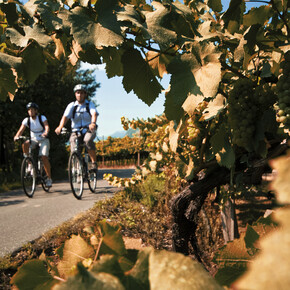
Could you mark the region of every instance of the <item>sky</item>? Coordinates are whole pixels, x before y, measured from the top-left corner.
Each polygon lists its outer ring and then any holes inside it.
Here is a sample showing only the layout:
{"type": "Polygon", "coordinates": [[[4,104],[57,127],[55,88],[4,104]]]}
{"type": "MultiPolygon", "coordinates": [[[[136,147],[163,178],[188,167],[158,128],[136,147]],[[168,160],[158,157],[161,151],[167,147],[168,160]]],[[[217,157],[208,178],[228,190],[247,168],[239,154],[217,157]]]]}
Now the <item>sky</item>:
{"type": "MultiPolygon", "coordinates": [[[[98,66],[94,65],[93,66],[86,63],[82,63],[81,69],[93,68],[95,70],[94,74],[97,82],[99,82],[101,86],[96,92],[94,99],[99,106],[98,107],[99,116],[97,121],[98,125],[98,138],[101,138],[113,135],[115,132],[124,131],[121,122],[121,117],[124,116],[130,120],[140,118],[147,119],[163,113],[164,109],[164,105],[165,97],[163,92],[150,107],[142,101],[131,91],[128,95],[122,86],[122,77],[116,77],[108,79],[103,65],[98,66]]],[[[164,89],[167,89],[171,78],[166,74],[161,83],[164,89]]],[[[226,10],[229,4],[229,0],[222,0],[223,10],[226,10]]],[[[257,5],[257,3],[247,3],[247,10],[257,5]]]]}

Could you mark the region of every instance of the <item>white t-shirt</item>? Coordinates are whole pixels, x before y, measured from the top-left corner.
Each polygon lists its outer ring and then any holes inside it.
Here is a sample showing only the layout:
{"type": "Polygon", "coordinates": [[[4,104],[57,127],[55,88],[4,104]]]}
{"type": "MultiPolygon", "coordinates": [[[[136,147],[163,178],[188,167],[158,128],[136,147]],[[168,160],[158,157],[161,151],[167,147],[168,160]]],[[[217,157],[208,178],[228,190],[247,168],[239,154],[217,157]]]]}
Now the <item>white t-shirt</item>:
{"type": "MultiPolygon", "coordinates": [[[[30,118],[30,136],[32,140],[36,141],[40,141],[44,139],[46,139],[45,138],[41,136],[45,130],[41,125],[39,121],[39,116],[37,115],[35,120],[34,121],[31,117],[27,117],[23,120],[22,124],[27,127],[28,127],[28,118],[30,118]]],[[[48,119],[45,116],[41,115],[41,119],[43,123],[48,119]]]]}

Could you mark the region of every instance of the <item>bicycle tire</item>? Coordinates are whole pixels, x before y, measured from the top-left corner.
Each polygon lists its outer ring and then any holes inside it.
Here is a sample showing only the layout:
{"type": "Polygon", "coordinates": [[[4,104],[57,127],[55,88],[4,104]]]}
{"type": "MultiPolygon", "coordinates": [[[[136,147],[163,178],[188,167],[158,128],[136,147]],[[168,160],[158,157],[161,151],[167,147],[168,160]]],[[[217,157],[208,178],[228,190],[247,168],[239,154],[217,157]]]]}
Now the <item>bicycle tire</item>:
{"type": "Polygon", "coordinates": [[[97,167],[93,169],[89,169],[88,172],[88,178],[87,183],[88,181],[88,186],[91,192],[94,193],[96,192],[97,184],[98,167],[97,167]]]}
{"type": "Polygon", "coordinates": [[[21,169],[21,181],[25,194],[30,198],[32,198],[34,194],[36,186],[36,169],[34,165],[33,159],[30,157],[25,157],[22,162],[21,169]]]}
{"type": "Polygon", "coordinates": [[[69,176],[69,180],[73,194],[77,199],[81,199],[82,197],[84,186],[84,178],[83,180],[84,172],[82,162],[79,156],[76,152],[74,152],[70,155],[69,162],[69,166],[68,170],[69,176]]]}
{"type": "Polygon", "coordinates": [[[43,162],[41,160],[40,162],[40,166],[39,171],[41,180],[41,184],[43,189],[45,192],[49,192],[50,189],[51,188],[46,185],[46,180],[48,177],[44,168],[43,162]]]}

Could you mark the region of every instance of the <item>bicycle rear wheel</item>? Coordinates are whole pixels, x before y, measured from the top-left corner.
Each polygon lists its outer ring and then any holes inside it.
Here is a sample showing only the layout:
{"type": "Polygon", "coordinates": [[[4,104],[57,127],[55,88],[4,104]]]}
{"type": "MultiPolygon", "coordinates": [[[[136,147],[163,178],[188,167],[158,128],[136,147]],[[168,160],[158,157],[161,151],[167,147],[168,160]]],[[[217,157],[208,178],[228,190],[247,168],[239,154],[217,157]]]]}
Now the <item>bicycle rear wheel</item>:
{"type": "Polygon", "coordinates": [[[84,179],[83,181],[84,172],[81,160],[77,153],[75,152],[73,153],[72,153],[69,159],[69,179],[72,191],[74,195],[77,199],[81,199],[82,197],[84,185],[84,179]]]}
{"type": "Polygon", "coordinates": [[[30,198],[32,198],[34,194],[36,186],[36,169],[34,165],[33,161],[31,157],[25,157],[22,162],[21,169],[21,181],[25,194],[30,198]]]}
{"type": "Polygon", "coordinates": [[[42,161],[40,159],[40,168],[39,166],[40,173],[41,183],[42,187],[45,192],[49,192],[50,189],[51,188],[46,185],[46,181],[48,177],[44,168],[44,165],[42,161]]]}
{"type": "Polygon", "coordinates": [[[98,169],[97,167],[93,169],[89,169],[88,172],[88,185],[91,192],[94,193],[96,192],[97,184],[97,177],[98,169]]]}

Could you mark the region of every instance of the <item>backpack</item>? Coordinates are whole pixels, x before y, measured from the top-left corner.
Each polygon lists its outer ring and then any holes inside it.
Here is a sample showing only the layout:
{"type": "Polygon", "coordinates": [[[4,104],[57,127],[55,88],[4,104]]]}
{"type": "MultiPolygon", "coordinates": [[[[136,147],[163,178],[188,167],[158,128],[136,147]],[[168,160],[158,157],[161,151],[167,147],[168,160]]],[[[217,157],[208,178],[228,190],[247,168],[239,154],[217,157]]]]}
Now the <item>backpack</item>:
{"type": "MultiPolygon", "coordinates": [[[[75,115],[78,105],[75,105],[73,109],[72,115],[72,119],[74,119],[75,115]]],[[[86,109],[87,113],[91,116],[90,110],[89,107],[90,103],[88,102],[86,102],[86,109]]]]}
{"type": "MultiPolygon", "coordinates": [[[[45,130],[44,124],[42,120],[41,115],[37,115],[39,120],[40,125],[42,126],[43,130],[45,130]]],[[[27,123],[29,130],[31,130],[30,127],[30,117],[28,117],[28,125],[27,123]]]]}

